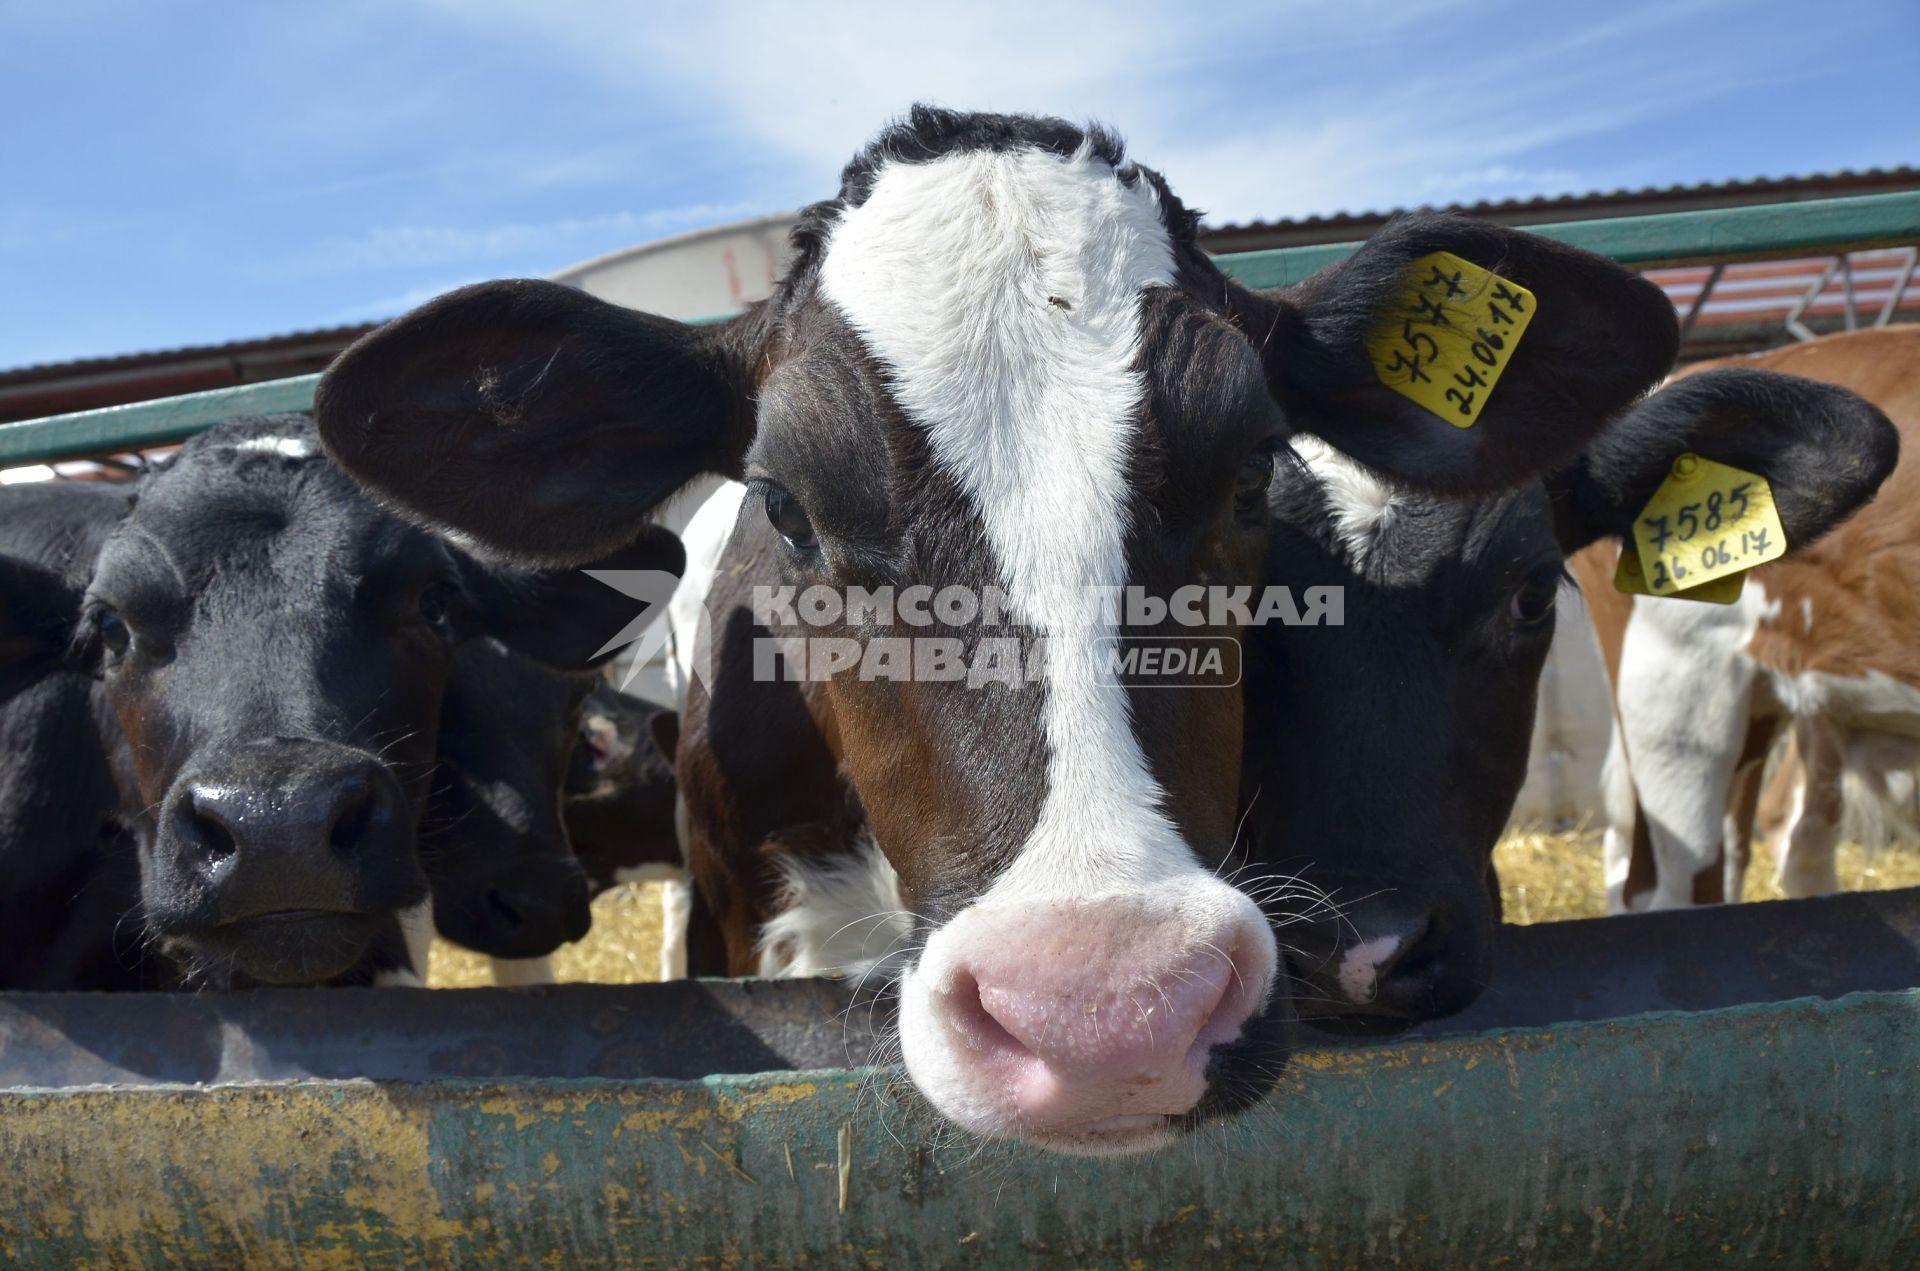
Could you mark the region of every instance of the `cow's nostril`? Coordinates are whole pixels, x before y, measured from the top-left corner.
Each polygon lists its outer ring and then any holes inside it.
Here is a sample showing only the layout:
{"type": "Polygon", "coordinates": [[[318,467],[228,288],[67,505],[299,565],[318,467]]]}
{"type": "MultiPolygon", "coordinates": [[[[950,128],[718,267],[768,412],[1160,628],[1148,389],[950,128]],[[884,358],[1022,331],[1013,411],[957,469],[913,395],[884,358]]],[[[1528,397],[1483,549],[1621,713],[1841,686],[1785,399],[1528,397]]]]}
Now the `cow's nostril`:
{"type": "Polygon", "coordinates": [[[367,834],[374,815],[375,797],[371,786],[361,785],[342,796],[329,831],[329,843],[334,850],[343,854],[352,852],[367,834]]]}
{"type": "Polygon", "coordinates": [[[1438,942],[1426,941],[1411,948],[1393,964],[1386,977],[1390,981],[1412,984],[1421,983],[1433,977],[1442,961],[1442,949],[1438,942]]]}
{"type": "Polygon", "coordinates": [[[956,971],[947,995],[948,1019],[953,1026],[982,1050],[994,1050],[1026,1055],[1032,1052],[988,1006],[982,996],[980,983],[974,974],[964,968],[956,971]]]}
{"type": "Polygon", "coordinates": [[[230,830],[217,815],[200,806],[197,795],[185,810],[184,821],[187,832],[184,836],[201,857],[210,862],[216,862],[232,855],[236,849],[236,843],[230,830]]]}

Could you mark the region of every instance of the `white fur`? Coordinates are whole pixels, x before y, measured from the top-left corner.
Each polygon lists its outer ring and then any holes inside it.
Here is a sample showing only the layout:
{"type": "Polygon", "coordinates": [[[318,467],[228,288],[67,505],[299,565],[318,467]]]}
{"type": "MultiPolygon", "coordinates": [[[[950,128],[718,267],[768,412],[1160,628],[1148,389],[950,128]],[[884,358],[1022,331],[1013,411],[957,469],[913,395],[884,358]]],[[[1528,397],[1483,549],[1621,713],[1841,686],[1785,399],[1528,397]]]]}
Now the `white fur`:
{"type": "Polygon", "coordinates": [[[1350,565],[1357,569],[1365,565],[1379,536],[1394,519],[1396,508],[1393,488],[1370,469],[1316,437],[1304,436],[1291,440],[1291,447],[1319,482],[1334,520],[1335,535],[1350,565]]]}
{"type": "Polygon", "coordinates": [[[1846,817],[1842,832],[1842,840],[1875,847],[1891,843],[1920,841],[1920,739],[1877,731],[1852,733],[1846,740],[1843,786],[1846,817]]]}
{"type": "Polygon", "coordinates": [[[783,910],[764,927],[758,939],[759,975],[770,978],[801,978],[824,975],[857,977],[906,944],[912,933],[912,921],[902,898],[897,875],[877,846],[867,840],[847,855],[813,863],[790,857],[780,861],[783,884],[783,910]]]}
{"type": "Polygon", "coordinates": [[[1059,624],[1048,600],[1125,583],[1127,465],[1144,384],[1135,368],[1143,290],[1173,283],[1173,250],[1150,185],[1123,186],[1106,165],[1084,152],[1069,159],[1031,150],[1008,153],[972,152],[882,169],[867,200],[835,225],[821,270],[822,287],[890,373],[892,392],[909,417],[926,429],[934,456],[975,505],[1015,614],[1049,638],[1050,670],[1043,721],[1049,748],[1047,792],[1036,826],[995,890],[1052,896],[1121,889],[1194,868],[1193,859],[1161,809],[1164,797],[1133,734],[1125,691],[1093,676],[1098,624],[1059,624]]]}
{"type": "Polygon", "coordinates": [[[1759,670],[1746,648],[1761,622],[1778,614],[1758,580],[1749,579],[1741,599],[1730,606],[1708,605],[1667,598],[1637,599],[1624,634],[1617,690],[1625,753],[1629,760],[1642,814],[1646,816],[1658,881],[1644,903],[1650,910],[1691,906],[1693,878],[1719,858],[1734,770],[1752,713],[1759,670]]]}
{"type": "MultiPolygon", "coordinates": [[[[1173,915],[1192,939],[1258,930],[1265,944],[1249,943],[1244,976],[1264,999],[1277,959],[1270,933],[1252,902],[1205,871],[1164,809],[1166,798],[1133,731],[1126,690],[1096,669],[1105,625],[1061,608],[1126,581],[1128,466],[1145,385],[1137,368],[1144,292],[1174,283],[1173,248],[1150,183],[1124,184],[1085,148],[1068,158],[1040,151],[968,152],[879,170],[866,203],[846,210],[832,229],[820,271],[821,287],[887,372],[893,395],[978,515],[1014,618],[1048,641],[1042,720],[1047,749],[1044,795],[1029,835],[993,886],[934,934],[902,982],[900,1032],[907,1071],[936,1107],[976,1132],[1009,1132],[1006,1096],[982,1081],[964,1041],[944,1020],[944,983],[983,943],[1022,938],[1020,927],[1051,906],[1100,902],[1108,914],[1173,915]]],[[[802,915],[836,911],[842,924],[881,906],[855,873],[836,875],[853,903],[797,909],[802,915]]],[[[840,968],[848,955],[772,958],[781,973],[840,968]]],[[[795,947],[815,951],[832,930],[810,915],[795,947]]],[[[1088,977],[1128,975],[1132,967],[1086,967],[1088,977]]],[[[784,948],[771,930],[767,949],[784,948]]]]}
{"type": "Polygon", "coordinates": [[[1771,690],[1787,712],[1799,716],[1823,716],[1845,730],[1881,732],[1920,738],[1920,689],[1875,670],[1864,676],[1840,676],[1817,672],[1794,675],[1775,673],[1769,676],[1771,690]]]}
{"type": "Polygon", "coordinates": [[[1628,908],[1625,888],[1630,872],[1637,802],[1630,765],[1627,760],[1621,726],[1616,715],[1602,769],[1601,784],[1603,811],[1606,822],[1603,838],[1603,875],[1609,913],[1624,913],[1628,908]]]}
{"type": "Polygon", "coordinates": [[[666,617],[671,655],[667,676],[675,709],[684,712],[688,687],[698,668],[703,675],[712,637],[705,607],[723,553],[737,522],[746,487],[740,482],[727,481],[699,506],[680,535],[687,561],[680,581],[669,603],[666,617]]]}
{"type": "Polygon", "coordinates": [[[1363,1005],[1372,1002],[1377,994],[1380,970],[1400,948],[1403,942],[1401,935],[1387,935],[1356,944],[1344,952],[1337,974],[1337,979],[1343,993],[1351,1002],[1363,1005]]]}
{"type": "Polygon", "coordinates": [[[234,449],[244,451],[273,453],[284,457],[300,459],[311,458],[318,450],[310,440],[302,438],[269,436],[248,438],[235,443],[234,449]]]}

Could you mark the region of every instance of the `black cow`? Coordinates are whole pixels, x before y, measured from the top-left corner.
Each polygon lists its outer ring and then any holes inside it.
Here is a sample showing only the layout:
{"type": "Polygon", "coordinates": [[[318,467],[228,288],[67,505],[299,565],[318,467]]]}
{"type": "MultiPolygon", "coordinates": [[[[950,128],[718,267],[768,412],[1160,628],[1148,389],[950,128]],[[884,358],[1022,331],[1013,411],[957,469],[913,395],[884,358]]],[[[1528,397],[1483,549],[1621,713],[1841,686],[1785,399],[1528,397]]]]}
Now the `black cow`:
{"type": "Polygon", "coordinates": [[[171,963],[148,954],[138,916],[139,874],[132,822],[124,813],[120,789],[132,785],[125,747],[106,744],[118,729],[99,681],[63,666],[78,612],[78,600],[100,543],[132,504],[129,486],[64,482],[6,487],[0,496],[0,694],[0,880],[0,990],[110,990],[169,987],[175,978],[171,963]]]}
{"type": "MultiPolygon", "coordinates": [[[[151,941],[202,981],[280,983],[372,978],[370,967],[407,967],[394,917],[425,902],[429,885],[414,838],[436,773],[442,699],[461,643],[486,634],[547,662],[585,669],[634,603],[581,573],[545,574],[488,564],[380,510],[323,457],[306,417],[279,416],[232,422],[190,440],[177,458],[141,482],[128,512],[104,535],[83,600],[60,578],[28,607],[11,609],[12,640],[58,630],[48,606],[79,607],[79,634],[64,662],[98,672],[129,757],[127,801],[138,843],[140,912],[151,941]]],[[[609,560],[614,567],[678,570],[681,551],[671,536],[654,530],[609,560]]]]}
{"type": "Polygon", "coordinates": [[[1500,896],[1490,857],[1526,773],[1539,675],[1551,640],[1566,556],[1599,538],[1625,536],[1678,455],[1689,451],[1769,478],[1790,547],[1803,548],[1871,498],[1898,459],[1898,435],[1877,407],[1832,385],[1754,369],[1705,371],[1666,388],[1616,418],[1568,467],[1518,491],[1469,501],[1418,492],[1311,441],[1295,444],[1270,491],[1274,528],[1268,551],[1268,578],[1343,587],[1344,623],[1338,626],[1264,626],[1247,643],[1247,737],[1242,780],[1247,839],[1262,870],[1294,876],[1328,898],[1281,929],[1291,971],[1305,983],[1303,1015],[1333,1029],[1372,1031],[1453,1013],[1475,1000],[1493,976],[1491,944],[1500,896]]]}
{"type": "Polygon", "coordinates": [[[490,639],[469,641],[457,652],[442,711],[437,770],[421,828],[420,851],[432,887],[434,926],[449,940],[500,959],[535,959],[585,935],[591,923],[589,877],[573,853],[562,806],[581,725],[581,710],[595,677],[553,670],[490,639]]]}

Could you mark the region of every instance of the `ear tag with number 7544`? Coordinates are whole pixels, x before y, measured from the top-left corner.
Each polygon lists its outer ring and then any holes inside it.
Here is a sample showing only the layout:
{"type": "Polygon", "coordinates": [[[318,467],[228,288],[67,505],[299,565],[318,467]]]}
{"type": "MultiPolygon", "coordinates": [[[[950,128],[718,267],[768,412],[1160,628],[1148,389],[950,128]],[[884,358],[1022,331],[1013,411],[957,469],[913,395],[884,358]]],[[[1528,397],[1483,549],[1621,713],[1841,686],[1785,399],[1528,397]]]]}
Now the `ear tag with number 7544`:
{"type": "Polygon", "coordinates": [[[1691,595],[1704,585],[1739,574],[1784,555],[1788,546],[1768,482],[1764,477],[1689,453],[1676,457],[1669,474],[1634,521],[1634,537],[1645,593],[1656,596],[1691,595]]]}
{"type": "Polygon", "coordinates": [[[1412,261],[1391,306],[1366,337],[1369,354],[1379,382],[1461,429],[1474,425],[1518,347],[1537,306],[1533,292],[1456,255],[1441,250],[1412,261]]]}

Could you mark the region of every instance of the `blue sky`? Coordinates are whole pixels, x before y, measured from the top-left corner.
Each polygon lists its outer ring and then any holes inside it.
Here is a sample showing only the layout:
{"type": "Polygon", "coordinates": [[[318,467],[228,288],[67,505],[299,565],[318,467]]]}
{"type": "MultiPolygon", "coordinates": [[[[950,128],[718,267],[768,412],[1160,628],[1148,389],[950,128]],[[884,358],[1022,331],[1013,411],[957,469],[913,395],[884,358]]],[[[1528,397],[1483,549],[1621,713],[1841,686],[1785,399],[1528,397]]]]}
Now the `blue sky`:
{"type": "Polygon", "coordinates": [[[558,0],[346,0],[304,4],[64,0],[0,0],[0,367],[255,336],[387,316],[450,286],[486,277],[540,274],[630,243],[803,203],[832,193],[839,165],[878,124],[913,100],[1103,119],[1214,221],[1920,162],[1920,117],[1910,98],[1920,63],[1920,5],[1911,0],[1727,3],[1703,0],[1581,6],[1496,0],[1345,0],[1332,4],[928,4],[568,3],[558,0]]]}

